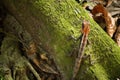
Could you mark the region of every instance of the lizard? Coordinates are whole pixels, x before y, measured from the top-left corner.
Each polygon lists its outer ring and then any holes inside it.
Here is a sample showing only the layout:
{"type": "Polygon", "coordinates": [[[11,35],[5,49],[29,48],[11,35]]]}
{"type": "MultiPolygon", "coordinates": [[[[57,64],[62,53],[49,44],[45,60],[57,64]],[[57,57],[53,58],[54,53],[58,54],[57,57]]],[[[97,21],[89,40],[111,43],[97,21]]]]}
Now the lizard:
{"type": "Polygon", "coordinates": [[[78,55],[76,59],[75,64],[73,71],[73,73],[72,80],[74,80],[79,70],[79,68],[81,64],[82,58],[84,54],[84,50],[87,43],[88,37],[88,35],[90,31],[90,25],[88,21],[83,21],[82,26],[82,37],[79,47],[78,55]]]}

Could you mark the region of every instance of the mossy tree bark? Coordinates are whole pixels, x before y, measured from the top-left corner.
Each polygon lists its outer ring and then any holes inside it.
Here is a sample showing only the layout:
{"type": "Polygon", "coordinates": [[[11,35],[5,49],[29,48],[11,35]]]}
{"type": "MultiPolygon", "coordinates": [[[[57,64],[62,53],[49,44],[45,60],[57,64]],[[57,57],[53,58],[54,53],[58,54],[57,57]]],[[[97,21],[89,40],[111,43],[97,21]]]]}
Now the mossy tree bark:
{"type": "MultiPolygon", "coordinates": [[[[119,48],[113,40],[100,28],[88,14],[88,12],[86,11],[79,5],[74,1],[62,0],[2,0],[2,2],[10,14],[13,15],[22,27],[24,29],[30,34],[31,38],[30,40],[25,39],[28,41],[32,40],[33,41],[37,44],[37,47],[42,47],[42,49],[50,54],[53,58],[62,76],[63,80],[70,80],[72,75],[74,65],[75,61],[75,57],[73,57],[67,56],[75,49],[73,48],[77,47],[79,42],[75,42],[72,38],[71,40],[70,37],[78,38],[81,34],[80,32],[81,26],[82,21],[85,20],[89,21],[91,30],[89,36],[89,40],[90,44],[85,48],[85,53],[90,55],[91,59],[91,60],[94,64],[93,65],[89,65],[88,61],[84,61],[84,62],[79,71],[79,73],[76,79],[79,80],[114,80],[120,76],[120,50],[119,48]]],[[[4,48],[3,50],[2,50],[4,53],[4,48]]],[[[27,76],[26,79],[27,80],[27,76]]]]}

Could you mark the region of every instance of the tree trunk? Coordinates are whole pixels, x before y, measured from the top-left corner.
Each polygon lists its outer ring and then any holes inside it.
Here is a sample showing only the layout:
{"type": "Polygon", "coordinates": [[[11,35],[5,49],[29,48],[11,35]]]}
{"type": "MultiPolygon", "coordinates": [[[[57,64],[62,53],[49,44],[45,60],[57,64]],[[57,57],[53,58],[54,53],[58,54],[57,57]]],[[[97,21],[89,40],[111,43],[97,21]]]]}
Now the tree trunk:
{"type": "MultiPolygon", "coordinates": [[[[71,57],[67,55],[73,52],[75,47],[77,48],[79,45],[79,41],[76,41],[70,37],[77,38],[81,35],[81,32],[80,32],[83,20],[85,20],[89,21],[90,25],[90,33],[88,39],[90,43],[87,46],[84,53],[90,55],[91,61],[94,64],[90,65],[89,66],[88,60],[84,61],[83,62],[81,66],[78,74],[76,78],[76,80],[114,80],[118,78],[119,78],[120,71],[120,49],[112,39],[99,27],[83,8],[74,1],[60,0],[2,0],[2,2],[5,7],[12,16],[18,21],[18,22],[17,26],[13,21],[14,28],[18,27],[18,28],[15,33],[15,28],[13,32],[14,32],[15,36],[20,36],[22,33],[23,39],[23,40],[19,39],[18,40],[23,44],[24,48],[26,44],[29,47],[31,42],[35,42],[35,43],[37,47],[37,51],[39,54],[41,50],[45,53],[49,54],[53,59],[56,65],[58,73],[60,74],[56,74],[62,76],[62,80],[70,80],[72,75],[73,75],[73,69],[75,62],[75,57],[71,57]],[[20,27],[19,29],[18,24],[22,26],[22,30],[20,27]],[[25,42],[23,42],[24,39],[25,42]],[[27,33],[24,32],[29,32],[27,33]]],[[[9,47],[10,48],[16,47],[17,44],[7,38],[4,38],[1,48],[1,56],[6,53],[11,56],[12,52],[12,50],[5,52],[5,51],[9,45],[14,45],[9,47]],[[11,41],[9,44],[7,40],[11,41]]],[[[20,60],[15,61],[15,58],[11,59],[14,63],[22,63],[19,65],[22,65],[21,67],[27,66],[22,64],[25,62],[21,60],[25,60],[28,64],[27,60],[22,57],[21,56],[20,60]]],[[[4,57],[3,61],[0,62],[3,63],[8,64],[11,57],[6,61],[8,57],[4,57]]],[[[20,76],[25,72],[26,68],[21,68],[22,70],[18,73],[20,74],[18,80],[21,80],[20,76]]],[[[12,80],[13,77],[10,76],[14,74],[11,72],[8,78],[5,80],[12,80]]],[[[22,80],[29,80],[29,77],[25,76],[28,74],[25,74],[23,79],[22,80]]],[[[20,53],[19,48],[14,48],[18,50],[17,55],[17,56],[21,54],[20,53]]],[[[5,26],[9,26],[10,30],[12,28],[6,23],[4,23],[5,26]]],[[[10,73],[11,69],[7,67],[7,68],[10,73]]],[[[40,79],[36,77],[38,80],[40,79]]]]}

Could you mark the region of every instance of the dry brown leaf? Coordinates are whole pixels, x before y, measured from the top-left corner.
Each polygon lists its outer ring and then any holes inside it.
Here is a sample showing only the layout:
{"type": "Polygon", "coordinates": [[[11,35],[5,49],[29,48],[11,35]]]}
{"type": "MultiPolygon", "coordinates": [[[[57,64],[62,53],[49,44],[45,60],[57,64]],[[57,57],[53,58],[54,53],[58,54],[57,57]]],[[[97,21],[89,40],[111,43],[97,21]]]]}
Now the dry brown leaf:
{"type": "Polygon", "coordinates": [[[105,6],[106,7],[110,6],[112,4],[113,0],[91,0],[91,2],[95,2],[95,3],[99,4],[99,3],[105,6]]]}
{"type": "Polygon", "coordinates": [[[97,21],[99,25],[100,23],[100,27],[102,23],[102,28],[106,27],[106,31],[110,37],[113,37],[114,32],[115,34],[116,27],[114,19],[112,17],[106,9],[102,4],[97,4],[93,9],[91,12],[93,16],[94,20],[96,20],[96,23],[97,21]],[[100,18],[101,18],[101,19],[100,20],[100,18]],[[105,25],[105,26],[104,27],[104,25],[105,25]]]}
{"type": "Polygon", "coordinates": [[[117,29],[115,36],[115,40],[119,47],[120,47],[120,25],[117,29]]]}
{"type": "Polygon", "coordinates": [[[48,59],[45,53],[41,54],[40,55],[41,59],[44,60],[48,61],[48,59]]]}

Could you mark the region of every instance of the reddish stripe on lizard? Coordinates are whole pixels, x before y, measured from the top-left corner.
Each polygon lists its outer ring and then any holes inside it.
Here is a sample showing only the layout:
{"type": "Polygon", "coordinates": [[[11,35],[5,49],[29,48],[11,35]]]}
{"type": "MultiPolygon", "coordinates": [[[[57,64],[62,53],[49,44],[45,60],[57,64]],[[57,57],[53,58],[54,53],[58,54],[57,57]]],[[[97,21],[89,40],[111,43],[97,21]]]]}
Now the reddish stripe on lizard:
{"type": "Polygon", "coordinates": [[[79,47],[78,56],[76,59],[74,68],[73,73],[73,75],[72,80],[74,80],[79,70],[81,64],[82,58],[84,54],[84,50],[87,43],[88,35],[90,31],[90,27],[89,22],[85,21],[83,21],[82,26],[82,39],[79,47]]]}

